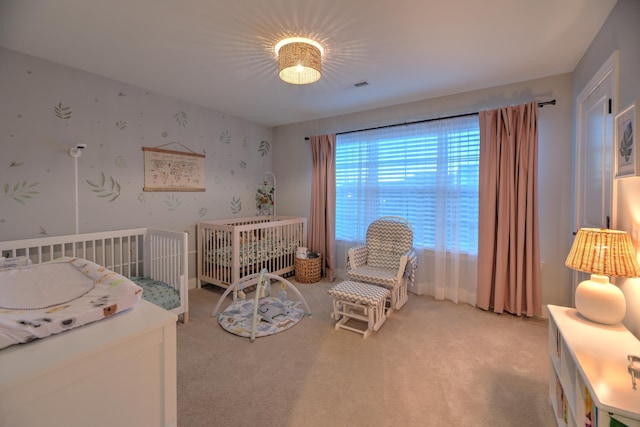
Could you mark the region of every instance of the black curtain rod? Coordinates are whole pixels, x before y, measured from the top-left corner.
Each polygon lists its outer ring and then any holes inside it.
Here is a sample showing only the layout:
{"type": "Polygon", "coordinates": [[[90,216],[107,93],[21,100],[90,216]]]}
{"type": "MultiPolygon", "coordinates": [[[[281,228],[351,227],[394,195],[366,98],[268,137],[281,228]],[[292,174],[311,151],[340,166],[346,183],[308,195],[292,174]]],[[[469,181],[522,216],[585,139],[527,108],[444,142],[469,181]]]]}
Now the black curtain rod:
{"type": "MultiPolygon", "coordinates": [[[[415,124],[424,123],[439,120],[443,120],[464,117],[475,115],[479,114],[479,112],[473,112],[443,117],[433,118],[415,121],[396,124],[386,125],[375,127],[363,129],[353,130],[341,132],[337,132],[336,135],[340,135],[358,132],[364,131],[375,130],[393,127],[410,125],[415,124]]],[[[538,102],[538,107],[542,108],[546,105],[556,105],[556,101],[554,98],[553,100],[541,102],[538,102]]],[[[305,140],[309,140],[309,137],[305,137],[305,140]]]]}

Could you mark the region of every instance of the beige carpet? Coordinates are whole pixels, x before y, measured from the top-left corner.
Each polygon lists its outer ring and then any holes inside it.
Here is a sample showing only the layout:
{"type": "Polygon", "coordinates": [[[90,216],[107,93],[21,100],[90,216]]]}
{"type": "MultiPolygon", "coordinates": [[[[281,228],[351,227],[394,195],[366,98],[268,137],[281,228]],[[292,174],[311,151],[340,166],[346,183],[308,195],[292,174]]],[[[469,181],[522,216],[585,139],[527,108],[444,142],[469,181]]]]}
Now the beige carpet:
{"type": "Polygon", "coordinates": [[[548,321],[485,312],[465,304],[457,305],[411,294],[407,305],[392,314],[379,331],[364,339],[356,333],[334,329],[330,316],[331,301],[326,292],[334,283],[299,284],[290,279],[304,296],[312,310],[312,317],[304,319],[291,329],[282,333],[250,341],[224,331],[210,314],[222,293],[198,288],[190,292],[190,322],[186,325],[178,324],[177,334],[178,386],[178,427],[219,426],[554,426],[555,421],[548,398],[548,321]]]}

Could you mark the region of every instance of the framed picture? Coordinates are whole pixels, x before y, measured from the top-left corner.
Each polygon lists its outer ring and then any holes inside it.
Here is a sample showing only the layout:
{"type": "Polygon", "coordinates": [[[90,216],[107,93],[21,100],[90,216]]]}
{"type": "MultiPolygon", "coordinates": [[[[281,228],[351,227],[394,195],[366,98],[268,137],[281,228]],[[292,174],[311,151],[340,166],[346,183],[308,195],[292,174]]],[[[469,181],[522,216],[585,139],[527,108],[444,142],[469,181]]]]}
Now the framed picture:
{"type": "Polygon", "coordinates": [[[640,175],[640,151],[636,140],[637,126],[640,121],[638,119],[638,100],[615,115],[614,126],[615,150],[614,157],[615,177],[618,178],[640,175]]]}
{"type": "Polygon", "coordinates": [[[201,191],[205,191],[204,162],[205,155],[192,152],[182,152],[149,147],[143,147],[144,155],[144,186],[143,191],[163,191],[167,192],[180,191],[189,191],[194,192],[201,191]]]}

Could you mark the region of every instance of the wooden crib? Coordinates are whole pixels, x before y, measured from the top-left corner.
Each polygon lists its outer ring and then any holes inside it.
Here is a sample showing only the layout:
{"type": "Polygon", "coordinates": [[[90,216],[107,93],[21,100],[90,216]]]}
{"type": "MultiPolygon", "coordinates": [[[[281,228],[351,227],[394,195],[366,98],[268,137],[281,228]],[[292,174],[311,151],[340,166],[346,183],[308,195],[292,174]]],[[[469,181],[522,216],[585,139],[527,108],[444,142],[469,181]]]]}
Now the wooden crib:
{"type": "Polygon", "coordinates": [[[293,274],[296,248],[307,244],[307,219],[302,217],[280,216],[276,217],[256,216],[258,217],[238,218],[201,222],[197,225],[198,269],[198,288],[207,283],[226,288],[246,276],[260,272],[264,267],[270,273],[282,276],[293,274]]]}
{"type": "Polygon", "coordinates": [[[169,310],[177,315],[182,315],[183,324],[188,322],[188,233],[146,228],[131,229],[38,238],[0,242],[0,255],[4,257],[27,256],[33,264],[43,263],[63,256],[84,258],[131,279],[144,288],[143,298],[161,306],[166,303],[166,299],[174,299],[169,310]]]}

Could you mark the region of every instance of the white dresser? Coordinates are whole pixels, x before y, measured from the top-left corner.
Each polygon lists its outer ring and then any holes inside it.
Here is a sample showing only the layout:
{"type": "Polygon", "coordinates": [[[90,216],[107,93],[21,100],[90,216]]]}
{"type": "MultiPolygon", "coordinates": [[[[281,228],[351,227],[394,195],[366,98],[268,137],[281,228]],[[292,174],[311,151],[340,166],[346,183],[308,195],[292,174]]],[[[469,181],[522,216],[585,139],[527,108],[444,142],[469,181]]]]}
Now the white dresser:
{"type": "Polygon", "coordinates": [[[133,309],[117,314],[110,318],[40,340],[25,344],[16,345],[0,350],[0,426],[25,427],[48,426],[81,427],[146,426],[173,427],[177,425],[176,359],[176,315],[143,300],[133,309]]]}
{"type": "Polygon", "coordinates": [[[627,355],[640,355],[640,341],[622,325],[611,326],[594,323],[580,316],[575,309],[571,308],[549,305],[549,354],[550,362],[549,385],[549,396],[556,418],[558,426],[576,426],[609,427],[612,418],[623,425],[640,427],[640,379],[637,380],[637,388],[633,389],[627,355]]]}

